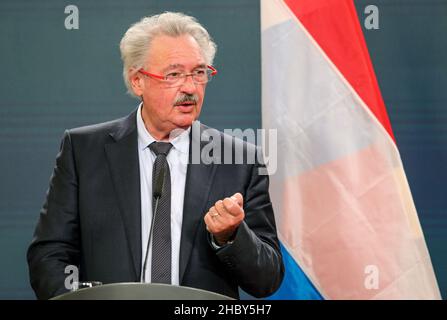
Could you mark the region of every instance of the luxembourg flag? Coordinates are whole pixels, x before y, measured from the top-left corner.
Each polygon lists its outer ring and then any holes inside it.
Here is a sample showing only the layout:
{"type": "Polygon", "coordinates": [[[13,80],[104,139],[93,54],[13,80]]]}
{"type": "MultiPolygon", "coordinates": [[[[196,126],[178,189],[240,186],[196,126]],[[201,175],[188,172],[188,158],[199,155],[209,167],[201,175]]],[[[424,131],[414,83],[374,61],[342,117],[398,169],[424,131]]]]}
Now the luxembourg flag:
{"type": "Polygon", "coordinates": [[[440,299],[440,294],[429,255],[400,157],[372,66],[353,2],[349,0],[261,0],[262,54],[262,98],[263,128],[277,130],[277,171],[271,175],[270,190],[286,267],[286,275],[280,290],[271,298],[282,299],[440,299]]]}

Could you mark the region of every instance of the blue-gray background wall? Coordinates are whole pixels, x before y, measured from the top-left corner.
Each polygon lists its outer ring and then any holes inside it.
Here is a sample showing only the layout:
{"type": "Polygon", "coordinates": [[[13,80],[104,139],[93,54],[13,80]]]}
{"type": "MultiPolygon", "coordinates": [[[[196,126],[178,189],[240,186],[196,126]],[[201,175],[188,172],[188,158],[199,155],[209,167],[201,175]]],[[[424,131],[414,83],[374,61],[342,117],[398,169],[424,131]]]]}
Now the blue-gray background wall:
{"type": "MultiPolygon", "coordinates": [[[[123,34],[131,24],[144,16],[166,11],[181,11],[194,16],[209,30],[219,47],[215,62],[219,72],[218,77],[209,84],[201,121],[218,128],[259,128],[261,124],[260,19],[258,0],[158,0],[99,0],[95,1],[79,0],[68,1],[54,0],[41,1],[1,0],[0,5],[0,205],[0,298],[23,299],[34,298],[28,279],[25,255],[46,191],[61,137],[64,129],[108,120],[126,115],[136,107],[137,101],[126,95],[122,79],[118,44],[123,34]],[[76,5],[80,12],[80,30],[66,30],[64,8],[70,4],[76,5]]],[[[447,179],[447,56],[447,1],[423,0],[402,1],[396,0],[368,1],[355,1],[362,23],[366,16],[363,11],[367,4],[377,4],[380,14],[379,30],[364,30],[365,36],[398,144],[442,293],[447,298],[447,253],[444,247],[447,242],[447,198],[443,184],[447,179]]]]}

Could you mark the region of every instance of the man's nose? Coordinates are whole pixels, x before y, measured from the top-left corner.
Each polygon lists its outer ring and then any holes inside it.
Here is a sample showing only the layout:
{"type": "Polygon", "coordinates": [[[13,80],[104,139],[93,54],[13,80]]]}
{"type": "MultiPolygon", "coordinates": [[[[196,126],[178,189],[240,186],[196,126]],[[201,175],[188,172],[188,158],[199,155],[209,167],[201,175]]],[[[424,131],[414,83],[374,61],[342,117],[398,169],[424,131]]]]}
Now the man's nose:
{"type": "Polygon", "coordinates": [[[185,78],[184,82],[181,86],[180,88],[182,92],[188,93],[192,93],[196,91],[196,85],[193,80],[192,75],[186,75],[185,78]]]}

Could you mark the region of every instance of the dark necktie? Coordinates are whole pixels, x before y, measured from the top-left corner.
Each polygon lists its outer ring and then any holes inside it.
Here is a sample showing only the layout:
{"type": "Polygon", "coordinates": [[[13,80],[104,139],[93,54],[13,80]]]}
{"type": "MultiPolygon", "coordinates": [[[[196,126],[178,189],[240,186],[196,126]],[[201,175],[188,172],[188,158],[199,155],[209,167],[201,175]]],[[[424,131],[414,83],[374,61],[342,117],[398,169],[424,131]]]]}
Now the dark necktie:
{"type": "Polygon", "coordinates": [[[161,168],[164,167],[164,181],[161,196],[158,201],[157,213],[155,213],[155,197],[152,196],[152,206],[155,216],[153,229],[152,246],[151,283],[164,283],[171,284],[171,196],[171,186],[169,165],[166,158],[169,152],[172,147],[172,143],[160,142],[153,142],[148,147],[155,153],[156,157],[153,167],[152,187],[155,191],[155,183],[158,179],[160,174],[161,168]]]}

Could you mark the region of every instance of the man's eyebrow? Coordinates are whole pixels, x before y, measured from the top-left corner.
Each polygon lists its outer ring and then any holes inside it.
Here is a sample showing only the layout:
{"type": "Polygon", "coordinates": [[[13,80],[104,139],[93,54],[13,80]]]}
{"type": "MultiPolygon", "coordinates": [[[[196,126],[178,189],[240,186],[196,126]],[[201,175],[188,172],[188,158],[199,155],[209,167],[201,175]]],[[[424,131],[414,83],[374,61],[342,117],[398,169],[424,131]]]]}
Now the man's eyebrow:
{"type": "MultiPolygon", "coordinates": [[[[172,64],[161,70],[164,72],[166,72],[170,70],[177,69],[184,69],[185,66],[181,64],[172,64]]],[[[194,69],[201,68],[206,68],[207,66],[206,64],[202,63],[203,64],[198,64],[198,65],[194,67],[194,69]]]]}
{"type": "Polygon", "coordinates": [[[162,72],[165,72],[169,70],[180,68],[184,68],[184,65],[178,64],[171,64],[162,70],[164,71],[162,72]]]}

